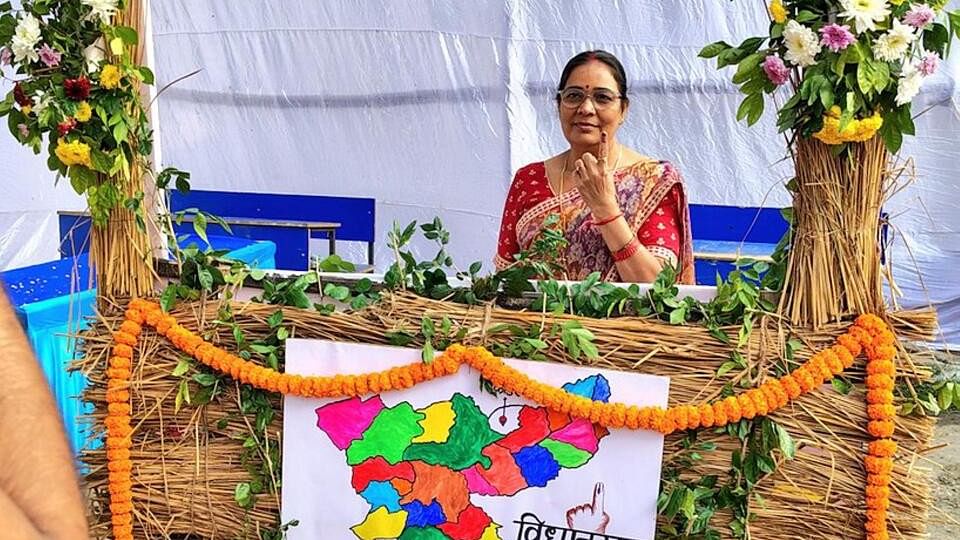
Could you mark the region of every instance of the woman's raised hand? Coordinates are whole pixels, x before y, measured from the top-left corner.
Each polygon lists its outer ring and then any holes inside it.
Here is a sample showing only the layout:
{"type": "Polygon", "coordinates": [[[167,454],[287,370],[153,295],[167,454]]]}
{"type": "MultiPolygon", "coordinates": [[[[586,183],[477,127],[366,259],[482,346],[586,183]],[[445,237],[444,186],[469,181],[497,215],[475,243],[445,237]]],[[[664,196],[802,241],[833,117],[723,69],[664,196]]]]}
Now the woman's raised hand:
{"type": "Polygon", "coordinates": [[[585,203],[590,208],[595,220],[602,220],[614,216],[620,212],[616,189],[612,172],[607,170],[607,133],[602,131],[596,158],[592,153],[584,153],[581,158],[576,161],[573,171],[580,181],[577,187],[585,203]]]}

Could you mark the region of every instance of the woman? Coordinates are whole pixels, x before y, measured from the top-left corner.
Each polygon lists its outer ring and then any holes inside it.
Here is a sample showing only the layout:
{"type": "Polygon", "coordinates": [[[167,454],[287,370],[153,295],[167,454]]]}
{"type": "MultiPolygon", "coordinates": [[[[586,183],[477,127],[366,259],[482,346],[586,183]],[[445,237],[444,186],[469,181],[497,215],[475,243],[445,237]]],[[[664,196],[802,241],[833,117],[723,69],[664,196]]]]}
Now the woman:
{"type": "Polygon", "coordinates": [[[559,223],[568,244],[559,259],[564,268],[563,279],[580,280],[598,270],[606,281],[652,282],[666,264],[678,268],[678,281],[690,284],[694,282],[689,212],[680,174],[668,163],[648,158],[618,143],[616,133],[626,117],[629,105],[625,72],[619,60],[610,53],[598,50],[579,53],[568,62],[561,75],[557,97],[560,125],[570,146],[568,150],[547,160],[522,167],[516,174],[509,191],[502,217],[496,265],[500,270],[514,263],[514,255],[529,248],[541,231],[548,216],[559,215],[559,223]]]}

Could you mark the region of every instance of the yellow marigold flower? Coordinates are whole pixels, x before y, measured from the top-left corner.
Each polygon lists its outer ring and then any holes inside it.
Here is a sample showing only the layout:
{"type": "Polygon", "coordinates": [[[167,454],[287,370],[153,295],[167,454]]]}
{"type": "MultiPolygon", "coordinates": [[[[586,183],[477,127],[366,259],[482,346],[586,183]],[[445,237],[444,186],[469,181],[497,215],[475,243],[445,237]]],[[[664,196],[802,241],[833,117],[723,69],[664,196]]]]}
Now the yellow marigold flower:
{"type": "Polygon", "coordinates": [[[823,126],[821,130],[814,134],[815,138],[829,145],[835,145],[847,142],[863,142],[872,138],[882,125],[883,121],[878,111],[873,113],[870,117],[862,119],[852,119],[841,131],[840,126],[841,109],[835,105],[827,113],[823,119],[823,126]]]}
{"type": "Polygon", "coordinates": [[[116,65],[108,64],[102,68],[100,75],[100,84],[103,88],[110,89],[118,88],[121,78],[121,74],[119,69],[116,65]]]}
{"type": "Polygon", "coordinates": [[[21,113],[25,115],[29,115],[32,111],[32,107],[28,105],[27,106],[23,106],[21,109],[21,113]]]}
{"type": "Polygon", "coordinates": [[[91,149],[87,144],[78,141],[74,142],[67,142],[61,139],[58,144],[55,153],[58,158],[64,165],[69,166],[81,165],[87,167],[91,167],[91,160],[90,155],[91,149]]]}
{"type": "Polygon", "coordinates": [[[890,3],[893,5],[897,6],[901,5],[904,1],[905,0],[890,0],[890,3]]]}
{"type": "Polygon", "coordinates": [[[81,101],[78,106],[74,118],[79,122],[86,122],[90,120],[92,116],[92,108],[87,101],[81,101]]]}
{"type": "Polygon", "coordinates": [[[776,23],[780,24],[784,23],[787,17],[787,12],[783,4],[782,0],[772,0],[769,6],[769,11],[772,18],[776,23]]]}

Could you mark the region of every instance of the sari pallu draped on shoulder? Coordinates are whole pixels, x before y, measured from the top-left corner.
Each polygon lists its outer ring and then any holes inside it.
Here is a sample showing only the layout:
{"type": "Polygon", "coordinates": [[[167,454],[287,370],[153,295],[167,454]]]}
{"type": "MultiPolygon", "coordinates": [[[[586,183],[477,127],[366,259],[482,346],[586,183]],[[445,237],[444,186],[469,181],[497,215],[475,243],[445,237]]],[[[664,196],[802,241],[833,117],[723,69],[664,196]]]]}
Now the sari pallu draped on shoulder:
{"type": "MultiPolygon", "coordinates": [[[[552,277],[580,280],[597,271],[607,281],[621,281],[611,253],[601,235],[599,228],[592,223],[590,211],[576,188],[557,196],[549,185],[544,162],[526,165],[518,171],[511,186],[504,209],[495,264],[499,271],[513,263],[515,254],[528,249],[544,228],[544,222],[551,215],[559,215],[567,245],[560,258],[565,267],[565,275],[552,277]]],[[[624,217],[643,245],[665,265],[671,265],[678,269],[678,283],[694,284],[694,273],[689,210],[681,176],[669,162],[646,159],[614,172],[618,201],[624,217]]]]}

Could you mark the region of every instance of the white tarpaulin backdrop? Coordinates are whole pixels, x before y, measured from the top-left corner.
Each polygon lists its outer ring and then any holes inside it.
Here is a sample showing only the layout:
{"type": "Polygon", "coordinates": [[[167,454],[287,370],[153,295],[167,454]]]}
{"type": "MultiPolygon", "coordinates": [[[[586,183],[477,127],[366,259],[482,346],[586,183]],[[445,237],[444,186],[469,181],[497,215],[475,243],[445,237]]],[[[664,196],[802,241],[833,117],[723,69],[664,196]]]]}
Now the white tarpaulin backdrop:
{"type": "MultiPolygon", "coordinates": [[[[163,162],[190,171],[195,189],[371,197],[377,200],[377,261],[382,267],[391,257],[384,240],[391,222],[441,218],[452,233],[451,253],[462,265],[480,259],[490,268],[504,196],[515,169],[566,149],[552,99],[563,63],[581,49],[604,48],[621,57],[630,78],[631,112],[619,139],[646,154],[673,161],[685,176],[692,203],[752,206],[786,206],[790,199],[780,186],[792,173],[770,112],[752,129],[734,121],[740,95],[724,73],[696,55],[702,45],[721,39],[731,42],[764,33],[767,21],[761,2],[714,0],[545,2],[538,0],[273,1],[153,0],[151,8],[158,86],[200,68],[202,72],[173,86],[158,101],[163,162]]],[[[958,184],[960,119],[957,106],[960,57],[956,52],[926,84],[913,110],[930,109],[917,120],[918,137],[908,138],[901,154],[915,159],[919,180],[888,203],[896,236],[893,258],[897,282],[909,307],[935,301],[947,329],[960,340],[960,282],[951,270],[960,263],[960,216],[955,188],[958,184]]],[[[4,178],[0,192],[0,269],[54,258],[56,243],[55,210],[84,206],[64,184],[55,189],[42,161],[7,137],[0,140],[0,163],[4,178]]],[[[356,260],[363,259],[361,245],[344,250],[356,260]]]]}

